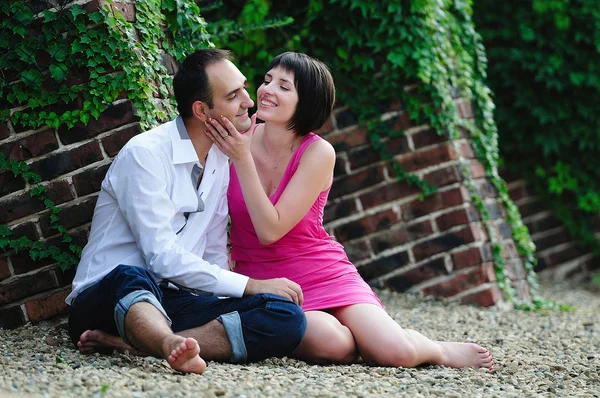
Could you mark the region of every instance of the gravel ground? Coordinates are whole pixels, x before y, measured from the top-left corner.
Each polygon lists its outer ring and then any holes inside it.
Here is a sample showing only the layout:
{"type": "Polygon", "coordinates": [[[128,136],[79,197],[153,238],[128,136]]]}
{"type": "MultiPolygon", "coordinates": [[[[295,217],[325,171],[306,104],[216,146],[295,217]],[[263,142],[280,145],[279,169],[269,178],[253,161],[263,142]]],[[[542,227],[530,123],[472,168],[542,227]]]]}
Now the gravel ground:
{"type": "Polygon", "coordinates": [[[561,303],[578,306],[574,312],[544,311],[533,313],[496,308],[482,309],[428,300],[416,296],[379,292],[381,299],[392,316],[404,326],[414,328],[435,339],[477,342],[492,351],[496,363],[494,372],[469,369],[452,369],[436,366],[421,367],[416,369],[368,367],[360,364],[349,366],[314,366],[300,361],[284,358],[247,365],[228,365],[211,363],[203,376],[174,373],[163,360],[122,355],[80,355],[72,346],[63,327],[49,324],[30,325],[14,330],[0,330],[0,397],[211,397],[318,396],[327,397],[350,396],[432,396],[456,397],[510,396],[573,396],[600,397],[600,292],[563,284],[543,287],[544,294],[561,303]]]}

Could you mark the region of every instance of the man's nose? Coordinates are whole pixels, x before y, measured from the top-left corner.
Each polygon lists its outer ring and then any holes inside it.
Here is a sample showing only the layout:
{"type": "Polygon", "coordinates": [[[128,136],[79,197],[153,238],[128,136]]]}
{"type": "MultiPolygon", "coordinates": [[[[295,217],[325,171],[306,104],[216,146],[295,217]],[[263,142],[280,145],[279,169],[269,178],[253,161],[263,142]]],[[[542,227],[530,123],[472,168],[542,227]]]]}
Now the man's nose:
{"type": "Polygon", "coordinates": [[[254,106],[254,102],[250,97],[248,93],[246,91],[245,95],[246,99],[245,97],[244,106],[247,108],[251,108],[254,106]]]}

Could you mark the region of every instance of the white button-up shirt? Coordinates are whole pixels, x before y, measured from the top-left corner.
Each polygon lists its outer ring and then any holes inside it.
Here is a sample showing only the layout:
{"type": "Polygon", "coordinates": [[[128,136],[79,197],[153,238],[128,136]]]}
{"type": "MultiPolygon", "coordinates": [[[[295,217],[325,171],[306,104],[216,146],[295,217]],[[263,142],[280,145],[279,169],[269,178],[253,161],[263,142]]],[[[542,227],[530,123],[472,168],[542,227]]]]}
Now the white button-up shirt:
{"type": "Polygon", "coordinates": [[[182,119],[178,118],[132,138],[121,150],[111,165],[103,182],[94,213],[89,240],[83,251],[72,286],[72,292],[65,300],[70,305],[79,293],[101,279],[120,264],[144,267],[154,275],[159,282],[170,282],[169,286],[176,286],[198,294],[235,297],[242,297],[248,278],[228,270],[228,258],[226,250],[228,213],[226,193],[229,181],[228,158],[214,146],[209,150],[200,186],[197,182],[202,168],[182,119]]]}

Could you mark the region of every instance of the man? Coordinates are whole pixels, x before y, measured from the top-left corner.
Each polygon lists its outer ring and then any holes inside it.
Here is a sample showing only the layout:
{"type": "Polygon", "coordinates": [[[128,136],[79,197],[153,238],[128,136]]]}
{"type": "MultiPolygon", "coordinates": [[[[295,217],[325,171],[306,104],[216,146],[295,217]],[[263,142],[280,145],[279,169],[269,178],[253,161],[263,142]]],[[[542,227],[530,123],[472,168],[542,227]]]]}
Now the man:
{"type": "Polygon", "coordinates": [[[255,361],[271,356],[286,356],[301,342],[306,326],[306,320],[300,306],[303,300],[300,286],[286,279],[253,280],[228,270],[226,246],[227,210],[228,160],[212,143],[205,133],[205,123],[211,118],[226,116],[242,132],[253,125],[247,110],[254,105],[245,88],[246,79],[231,61],[226,50],[199,50],[185,59],[174,78],[174,90],[180,117],[133,138],[123,147],[107,172],[95,209],[89,241],[85,248],[73,282],[73,290],[66,300],[71,307],[68,333],[81,352],[132,347],[133,352],[165,358],[173,369],[185,372],[202,373],[206,366],[204,359],[237,362],[255,361]]]}

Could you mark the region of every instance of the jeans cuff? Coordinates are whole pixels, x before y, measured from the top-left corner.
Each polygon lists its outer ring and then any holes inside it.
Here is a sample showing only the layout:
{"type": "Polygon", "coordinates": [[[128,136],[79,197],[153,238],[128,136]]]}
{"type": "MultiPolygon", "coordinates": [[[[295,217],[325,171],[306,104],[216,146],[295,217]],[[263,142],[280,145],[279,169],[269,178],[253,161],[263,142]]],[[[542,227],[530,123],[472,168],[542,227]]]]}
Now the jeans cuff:
{"type": "Polygon", "coordinates": [[[232,349],[232,355],[230,359],[231,363],[247,363],[247,352],[244,340],[240,316],[237,311],[236,311],[218,316],[217,320],[222,323],[228,336],[232,349]]]}
{"type": "Polygon", "coordinates": [[[162,306],[155,296],[150,292],[146,290],[139,290],[130,293],[120,300],[115,307],[114,312],[114,320],[119,334],[126,344],[133,346],[127,339],[125,331],[125,317],[131,306],[139,302],[148,302],[159,310],[166,319],[170,327],[172,322],[162,306]]]}

